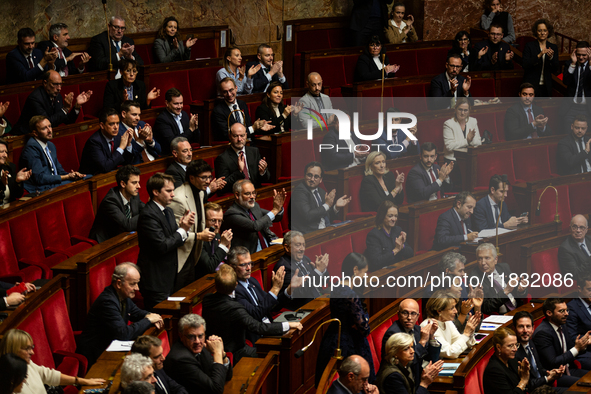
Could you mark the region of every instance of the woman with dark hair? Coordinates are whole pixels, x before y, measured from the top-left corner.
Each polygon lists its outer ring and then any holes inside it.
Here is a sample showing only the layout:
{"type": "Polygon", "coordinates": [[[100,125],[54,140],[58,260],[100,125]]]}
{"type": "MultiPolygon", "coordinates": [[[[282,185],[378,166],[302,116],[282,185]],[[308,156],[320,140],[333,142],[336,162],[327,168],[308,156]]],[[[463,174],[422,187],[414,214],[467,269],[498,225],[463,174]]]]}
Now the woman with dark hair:
{"type": "Polygon", "coordinates": [[[256,109],[256,119],[270,121],[275,128],[262,134],[270,134],[290,131],[291,125],[291,117],[290,115],[293,110],[296,115],[301,107],[289,105],[285,106],[283,103],[283,88],[281,82],[275,81],[270,83],[265,96],[262,101],[262,104],[256,109]]]}
{"type": "Polygon", "coordinates": [[[500,0],[485,0],[484,5],[484,12],[481,18],[481,28],[488,31],[492,24],[499,24],[503,29],[503,41],[510,44],[514,42],[516,38],[514,28],[513,21],[511,15],[507,12],[502,11],[500,0]]]}
{"type": "Polygon", "coordinates": [[[0,357],[0,394],[4,394],[21,393],[24,384],[27,376],[27,363],[21,358],[13,354],[5,354],[0,357]]]}
{"type": "Polygon", "coordinates": [[[253,87],[253,81],[252,77],[262,68],[260,63],[255,66],[251,66],[246,74],[246,64],[242,65],[242,58],[240,49],[235,47],[229,47],[224,54],[223,67],[216,74],[216,82],[218,95],[223,96],[219,84],[224,78],[229,77],[233,79],[236,86],[236,90],[238,95],[248,94],[252,93],[253,87]]]}
{"type": "MultiPolygon", "coordinates": [[[[341,269],[344,279],[339,287],[334,287],[330,296],[330,304],[331,318],[338,318],[341,323],[341,334],[340,341],[341,355],[345,358],[354,354],[362,356],[369,364],[370,368],[369,382],[372,383],[375,379],[375,373],[372,356],[367,338],[370,332],[369,317],[365,304],[359,297],[357,291],[364,275],[368,270],[368,264],[366,258],[360,253],[349,253],[343,261],[341,269]]],[[[317,360],[315,377],[317,386],[324,370],[330,359],[335,353],[337,346],[339,326],[337,322],[332,322],[328,328],[322,339],[317,360]]]]}
{"type": "Polygon", "coordinates": [[[357,62],[354,75],[354,82],[360,82],[381,79],[382,75],[382,68],[384,68],[385,77],[394,77],[400,66],[395,64],[390,64],[390,60],[383,49],[380,38],[377,35],[372,37],[368,45],[360,56],[357,62]],[[386,56],[384,61],[382,64],[382,55],[386,56]]]}
{"type": "Polygon", "coordinates": [[[462,72],[469,72],[470,70],[474,71],[475,65],[476,60],[478,56],[478,52],[474,48],[474,47],[471,43],[470,35],[467,31],[463,30],[456,34],[453,42],[452,47],[448,52],[447,57],[449,58],[451,54],[456,54],[460,56],[462,61],[462,72]]]}
{"type": "Polygon", "coordinates": [[[387,166],[385,153],[380,151],[374,151],[369,154],[365,162],[365,175],[361,183],[359,190],[359,197],[362,212],[376,212],[383,201],[388,200],[398,205],[402,205],[404,198],[403,188],[404,178],[404,173],[392,173],[387,166]]]}
{"type": "Polygon", "coordinates": [[[156,63],[164,63],[177,61],[190,60],[191,56],[191,48],[196,42],[198,38],[188,38],[184,45],[180,33],[180,29],[178,21],[173,15],[169,17],[165,18],[158,32],[157,37],[154,42],[154,51],[156,63]]]}
{"type": "Polygon", "coordinates": [[[119,60],[119,70],[122,78],[111,80],[106,85],[103,100],[103,109],[113,108],[120,112],[122,103],[127,100],[135,101],[139,103],[142,111],[150,108],[152,99],[153,100],[160,96],[160,90],[155,87],[149,92],[146,92],[146,87],[143,81],[137,80],[138,72],[136,60],[124,59],[119,60]]]}
{"type": "Polygon", "coordinates": [[[493,332],[492,341],[494,353],[491,357],[484,371],[483,377],[484,393],[489,394],[505,393],[520,394],[525,393],[528,384],[530,372],[530,365],[527,357],[520,362],[515,361],[515,355],[519,346],[515,332],[509,328],[504,327],[500,327],[493,332]]]}
{"type": "Polygon", "coordinates": [[[523,50],[523,59],[522,63],[524,70],[524,75],[523,82],[531,83],[534,87],[536,97],[552,97],[552,74],[559,69],[559,59],[558,46],[548,41],[548,38],[553,36],[554,32],[553,26],[545,19],[538,19],[532,26],[532,33],[537,40],[528,42],[523,50]]]}
{"type": "Polygon", "coordinates": [[[15,164],[8,160],[8,144],[4,139],[0,139],[0,206],[15,200],[23,195],[23,182],[29,179],[32,174],[32,170],[28,170],[24,168],[17,172],[15,164]]]}
{"type": "Polygon", "coordinates": [[[392,6],[392,10],[390,16],[391,19],[388,21],[388,25],[385,29],[385,34],[389,43],[394,44],[409,43],[417,41],[418,37],[415,28],[413,27],[414,19],[413,15],[408,15],[407,19],[403,20],[405,12],[405,5],[401,2],[397,2],[392,6]]]}
{"type": "Polygon", "coordinates": [[[365,255],[369,261],[370,273],[385,267],[391,266],[401,261],[414,256],[414,251],[410,246],[405,244],[406,238],[406,233],[396,224],[398,217],[398,207],[391,201],[385,199],[379,207],[375,219],[375,223],[376,227],[367,234],[365,255]]]}

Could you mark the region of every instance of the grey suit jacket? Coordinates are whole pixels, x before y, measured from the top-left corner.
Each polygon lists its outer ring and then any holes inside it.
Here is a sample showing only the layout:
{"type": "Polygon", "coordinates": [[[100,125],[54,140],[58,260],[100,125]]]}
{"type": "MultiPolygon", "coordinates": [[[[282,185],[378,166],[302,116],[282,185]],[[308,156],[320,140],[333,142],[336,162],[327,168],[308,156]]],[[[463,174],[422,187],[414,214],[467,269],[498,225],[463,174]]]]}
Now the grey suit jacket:
{"type": "Polygon", "coordinates": [[[167,39],[157,38],[154,42],[154,47],[155,63],[164,63],[177,61],[188,60],[191,58],[191,48],[186,48],[182,40],[178,40],[178,48],[172,48],[167,39]]]}
{"type": "MultiPolygon", "coordinates": [[[[310,115],[314,113],[310,109],[315,111],[320,112],[320,109],[317,102],[316,98],[308,92],[298,101],[305,106],[304,108],[297,116],[301,128],[306,128],[308,119],[312,119],[310,115]]],[[[320,95],[323,105],[325,109],[332,109],[332,103],[330,97],[326,95],[321,93],[320,95]]],[[[292,125],[292,128],[296,128],[296,125],[292,125]]],[[[313,122],[313,125],[316,125],[316,122],[313,122]]]]}
{"type": "Polygon", "coordinates": [[[235,202],[224,214],[224,223],[221,232],[227,229],[231,229],[234,235],[232,241],[232,246],[243,246],[247,248],[251,254],[256,252],[258,241],[259,243],[258,232],[262,233],[268,246],[272,240],[278,238],[270,229],[273,222],[281,222],[283,213],[277,214],[272,222],[267,214],[269,211],[261,208],[257,202],[251,211],[255,219],[254,222],[250,217],[248,211],[235,202]]]}

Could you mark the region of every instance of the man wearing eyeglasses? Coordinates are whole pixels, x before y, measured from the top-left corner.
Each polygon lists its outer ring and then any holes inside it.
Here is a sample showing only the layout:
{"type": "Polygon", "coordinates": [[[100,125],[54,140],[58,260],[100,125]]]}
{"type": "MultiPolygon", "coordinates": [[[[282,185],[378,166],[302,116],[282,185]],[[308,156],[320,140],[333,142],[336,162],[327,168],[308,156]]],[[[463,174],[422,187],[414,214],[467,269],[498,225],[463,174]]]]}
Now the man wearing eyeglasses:
{"type": "Polygon", "coordinates": [[[434,110],[450,108],[454,106],[457,99],[463,97],[470,97],[471,78],[469,75],[465,77],[459,74],[462,68],[462,60],[459,54],[454,53],[448,56],[445,72],[434,77],[431,81],[430,93],[429,96],[434,98],[428,100],[430,110],[434,110]]]}
{"type": "Polygon", "coordinates": [[[510,49],[510,45],[503,41],[503,27],[497,24],[491,24],[489,31],[489,39],[482,41],[475,46],[475,50],[478,55],[476,62],[474,71],[495,70],[512,70],[514,67],[512,60],[514,54],[510,49]]]}
{"type": "Polygon", "coordinates": [[[228,229],[221,232],[220,230],[223,223],[223,210],[221,205],[211,202],[204,205],[206,227],[210,229],[214,228],[215,238],[211,241],[203,241],[203,245],[200,257],[195,269],[195,281],[208,274],[214,273],[216,269],[222,262],[226,260],[226,256],[230,249],[233,236],[232,230],[228,229]]]}
{"type": "Polygon", "coordinates": [[[570,224],[571,234],[561,245],[558,251],[558,260],[561,272],[564,275],[569,274],[573,275],[572,279],[576,279],[582,275],[591,272],[591,236],[587,236],[588,228],[588,220],[582,215],[578,214],[573,217],[570,224]]]}
{"type": "MultiPolygon", "coordinates": [[[[138,65],[143,65],[144,63],[140,56],[135,51],[134,40],[124,35],[126,29],[125,20],[117,15],[110,18],[108,31],[105,31],[93,37],[92,37],[88,51],[91,56],[91,64],[95,71],[102,70],[107,70],[109,67],[109,50],[111,54],[111,62],[114,70],[118,70],[118,63],[122,58],[132,59],[136,61],[138,65]]],[[[118,72],[115,78],[120,78],[121,74],[118,72]]]]}

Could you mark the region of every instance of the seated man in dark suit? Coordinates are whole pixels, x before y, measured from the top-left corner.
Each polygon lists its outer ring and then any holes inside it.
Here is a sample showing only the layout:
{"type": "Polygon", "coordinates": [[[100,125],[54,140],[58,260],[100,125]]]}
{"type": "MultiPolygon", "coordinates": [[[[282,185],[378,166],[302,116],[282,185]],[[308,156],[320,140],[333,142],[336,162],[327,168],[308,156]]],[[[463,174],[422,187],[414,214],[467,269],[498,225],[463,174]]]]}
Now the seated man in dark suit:
{"type": "MultiPolygon", "coordinates": [[[[399,306],[398,315],[398,319],[388,328],[383,337],[381,347],[382,360],[385,360],[386,354],[386,342],[393,334],[400,333],[406,333],[414,337],[414,341],[413,348],[415,352],[415,357],[409,366],[412,370],[414,376],[421,376],[423,370],[422,365],[423,361],[430,361],[435,362],[439,360],[441,346],[434,336],[438,328],[437,322],[433,321],[424,327],[420,327],[417,323],[419,315],[419,304],[413,299],[408,298],[402,301],[399,306]]],[[[416,387],[420,385],[420,379],[415,379],[416,387]]]]}
{"type": "Polygon", "coordinates": [[[550,136],[552,132],[547,124],[548,119],[544,114],[543,109],[533,103],[535,96],[535,90],[533,85],[529,83],[524,83],[520,85],[519,94],[519,102],[510,107],[505,114],[504,125],[505,140],[509,141],[536,138],[544,136],[550,136]]]}
{"type": "Polygon", "coordinates": [[[140,280],[140,271],[134,263],[122,263],[115,267],[111,285],[106,287],[90,308],[86,322],[86,327],[80,336],[77,352],[85,356],[88,360],[89,368],[113,340],[133,340],[140,336],[153,324],[158,328],[162,327],[163,321],[160,315],[147,312],[138,308],[132,300],[135,296],[135,291],[139,291],[138,284],[140,280]],[[134,324],[128,326],[130,321],[134,324]]]}
{"type": "MultiPolygon", "coordinates": [[[[108,30],[92,37],[89,48],[89,53],[91,56],[91,63],[95,71],[108,69],[110,60],[114,70],[118,70],[118,63],[123,58],[135,60],[139,66],[145,64],[140,56],[135,52],[134,40],[124,35],[126,28],[124,19],[117,16],[111,16],[108,30]]],[[[115,78],[120,78],[120,73],[118,72],[115,78]]]]}
{"type": "Polygon", "coordinates": [[[80,170],[85,173],[94,175],[109,172],[115,170],[118,166],[126,164],[131,164],[134,157],[132,143],[132,129],[128,129],[123,135],[119,135],[119,115],[114,109],[111,108],[102,110],[99,116],[99,130],[89,137],[84,146],[81,159],[80,170]]]}
{"type": "Polygon", "coordinates": [[[171,155],[170,147],[174,137],[183,136],[191,143],[200,143],[200,131],[198,127],[198,114],[190,115],[183,111],[183,97],[180,91],[175,88],[170,88],[165,95],[166,110],[162,111],[156,119],[154,126],[154,137],[159,142],[162,147],[162,156],[171,155]]]}
{"type": "Polygon", "coordinates": [[[56,47],[58,52],[57,57],[54,63],[55,69],[63,77],[70,75],[80,74],[84,72],[86,64],[91,59],[87,52],[73,52],[68,48],[68,41],[70,38],[67,24],[62,23],[58,23],[50,26],[49,33],[49,40],[40,42],[37,47],[41,52],[45,52],[47,49],[52,50],[56,47]],[[79,56],[78,65],[75,64],[74,59],[79,56]]]}
{"type": "Polygon", "coordinates": [[[548,371],[542,365],[538,353],[531,338],[534,332],[533,325],[533,317],[529,311],[519,311],[513,317],[513,323],[518,343],[518,347],[515,356],[515,360],[520,362],[527,357],[530,367],[530,377],[527,387],[530,392],[541,386],[547,384],[552,384],[556,379],[563,388],[556,388],[556,392],[561,393],[567,390],[564,387],[569,387],[578,380],[576,377],[563,375],[565,367],[564,366],[548,371]]]}
{"type": "Polygon", "coordinates": [[[409,172],[407,177],[406,186],[407,200],[409,204],[425,201],[429,201],[444,198],[446,192],[450,192],[453,186],[449,176],[454,166],[454,161],[444,164],[441,168],[437,163],[437,147],[432,142],[427,142],[421,145],[420,163],[414,166],[409,172]]]}
{"type": "Polygon", "coordinates": [[[214,164],[216,177],[225,179],[226,185],[217,192],[221,195],[232,192],[234,183],[244,179],[249,180],[254,184],[256,188],[260,188],[264,182],[269,182],[271,176],[265,158],[262,158],[257,147],[246,146],[247,133],[245,127],[241,124],[237,123],[232,125],[228,134],[230,139],[230,146],[221,154],[216,158],[214,164]]]}
{"type": "Polygon", "coordinates": [[[226,382],[232,380],[232,365],[224,350],[224,341],[217,335],[208,335],[207,341],[205,335],[205,320],[197,314],[187,314],[180,319],[178,324],[179,330],[179,340],[172,345],[169,353],[164,363],[164,369],[169,376],[184,387],[189,393],[222,394],[226,382]]]}
{"type": "Polygon", "coordinates": [[[165,357],[163,353],[162,341],[157,337],[146,335],[142,335],[136,339],[131,349],[131,353],[137,353],[149,358],[152,360],[153,364],[155,383],[155,394],[188,394],[187,390],[182,386],[168,376],[163,368],[164,366],[165,357]]]}
{"type": "Polygon", "coordinates": [[[22,28],[17,32],[18,42],[18,46],[6,55],[6,70],[7,84],[20,83],[40,79],[44,72],[54,68],[54,63],[58,55],[58,51],[47,48],[44,52],[35,48],[35,32],[30,28],[22,28]]]}
{"type": "Polygon", "coordinates": [[[43,84],[31,92],[27,98],[18,121],[10,133],[16,135],[23,135],[29,132],[29,121],[33,116],[40,115],[46,116],[50,121],[52,127],[56,127],[62,124],[70,124],[75,122],[80,112],[81,106],[87,102],[92,94],[92,91],[82,92],[75,99],[72,91],[63,98],[60,93],[62,86],[62,77],[55,71],[51,70],[42,75],[43,84]]]}
{"type": "Polygon", "coordinates": [[[378,394],[378,390],[376,386],[368,383],[368,379],[370,374],[370,368],[368,363],[363,357],[356,355],[352,355],[343,360],[339,368],[339,378],[332,383],[326,394],[378,394]]]}
{"type": "Polygon", "coordinates": [[[220,229],[223,222],[223,207],[213,202],[210,202],[204,205],[206,228],[214,230],[215,236],[212,241],[203,241],[203,245],[200,257],[195,269],[195,279],[197,280],[204,276],[215,272],[220,263],[226,260],[227,253],[229,252],[233,235],[232,230],[228,229],[220,233],[220,229]]]}
{"type": "Polygon", "coordinates": [[[334,189],[329,193],[318,186],[322,183],[323,171],[321,163],[313,161],[307,164],[304,171],[305,177],[305,182],[302,182],[293,189],[289,205],[290,229],[299,231],[305,234],[312,231],[325,228],[331,224],[337,217],[339,210],[343,208],[351,201],[351,197],[343,196],[336,200],[335,199],[336,190],[334,189]]]}
{"type": "Polygon", "coordinates": [[[145,205],[140,199],[139,195],[141,170],[131,165],[122,166],[117,172],[116,177],[117,186],[111,188],[100,203],[89,237],[100,243],[106,240],[125,232],[136,231],[138,222],[139,214],[145,205]]]}
{"type": "Polygon", "coordinates": [[[474,196],[469,192],[464,191],[456,195],[454,202],[454,207],[440,215],[437,222],[433,246],[432,250],[442,250],[451,246],[460,246],[460,243],[466,241],[474,241],[478,236],[478,231],[472,231],[472,223],[470,219],[476,204],[474,196]]]}
{"type": "Polygon", "coordinates": [[[248,136],[255,134],[257,130],[268,131],[276,127],[270,124],[272,121],[258,120],[252,124],[248,108],[245,102],[236,98],[237,92],[234,80],[228,76],[220,81],[220,89],[225,100],[216,104],[212,112],[211,119],[212,134],[215,141],[228,141],[228,134],[230,129],[233,124],[238,123],[242,124],[247,130],[248,136]]]}
{"type": "Polygon", "coordinates": [[[571,126],[572,132],[558,142],[556,153],[556,162],[559,175],[567,175],[591,172],[591,138],[586,134],[588,127],[588,119],[583,115],[577,115],[574,120],[571,126]]]}
{"type": "MultiPolygon", "coordinates": [[[[477,230],[495,229],[501,205],[506,199],[509,187],[509,183],[506,175],[493,175],[489,182],[489,194],[477,202],[474,211],[474,223],[477,230]]],[[[499,228],[515,229],[519,224],[528,223],[528,216],[519,217],[519,218],[510,215],[506,203],[503,203],[501,217],[499,221],[499,228]]]]}
{"type": "Polygon", "coordinates": [[[591,332],[588,332],[583,335],[575,337],[571,337],[565,326],[569,312],[566,303],[561,298],[547,298],[543,304],[543,310],[545,318],[535,330],[532,340],[537,348],[542,367],[548,370],[557,369],[565,365],[565,375],[573,377],[581,377],[588,373],[589,370],[579,369],[574,362],[576,357],[586,352],[590,337],[591,332]]]}
{"type": "Polygon", "coordinates": [[[283,61],[273,62],[274,58],[273,48],[266,44],[262,44],[258,46],[257,55],[258,61],[249,62],[246,67],[247,69],[260,63],[262,67],[252,78],[253,80],[253,89],[252,93],[261,93],[266,92],[269,84],[274,81],[279,81],[284,89],[289,89],[289,86],[283,72],[283,61]]]}
{"type": "Polygon", "coordinates": [[[470,97],[471,79],[469,75],[465,77],[459,74],[462,69],[462,60],[459,54],[450,54],[447,59],[445,72],[436,76],[431,80],[431,84],[429,97],[429,108],[432,110],[451,108],[455,105],[455,101],[459,98],[464,97],[470,97]]]}
{"type": "Polygon", "coordinates": [[[123,136],[127,130],[131,130],[132,148],[134,157],[131,164],[137,164],[152,161],[158,158],[161,152],[161,146],[153,137],[152,129],[150,125],[140,120],[141,110],[140,106],[138,102],[127,100],[121,106],[121,112],[119,128],[119,135],[123,136]]]}
{"type": "Polygon", "coordinates": [[[174,179],[174,187],[176,188],[180,186],[185,182],[186,172],[186,168],[191,161],[193,156],[191,144],[189,142],[184,136],[177,136],[171,142],[170,147],[174,160],[168,167],[165,172],[167,175],[171,175],[174,179]]]}
{"type": "Polygon", "coordinates": [[[573,279],[576,279],[591,271],[591,236],[587,236],[588,228],[588,221],[584,216],[579,214],[574,216],[571,220],[570,225],[571,231],[571,235],[565,239],[559,248],[558,253],[558,261],[562,275],[571,274],[573,279]]]}
{"type": "MultiPolygon", "coordinates": [[[[591,276],[589,272],[577,277],[578,293],[578,298],[574,298],[567,304],[569,311],[566,324],[566,330],[570,337],[573,338],[584,335],[591,330],[591,313],[590,309],[591,301],[591,276]]],[[[577,359],[580,362],[583,369],[591,370],[591,352],[579,356],[577,359]]]]}
{"type": "Polygon", "coordinates": [[[203,318],[208,321],[208,331],[212,334],[220,336],[225,342],[225,350],[233,353],[233,362],[237,363],[242,357],[257,357],[256,348],[247,345],[245,341],[247,331],[262,335],[281,336],[293,328],[301,330],[302,326],[300,322],[265,323],[252,317],[243,305],[230,297],[238,285],[236,273],[233,268],[224,263],[215,275],[215,285],[216,293],[206,295],[203,300],[203,318]]]}
{"type": "Polygon", "coordinates": [[[506,42],[502,41],[503,35],[503,28],[500,24],[492,23],[489,28],[489,40],[484,40],[475,45],[474,49],[477,53],[477,58],[474,71],[497,70],[512,70],[514,67],[512,60],[514,53],[510,50],[510,46],[506,42]]]}
{"type": "Polygon", "coordinates": [[[251,181],[247,180],[240,180],[234,184],[234,194],[236,199],[233,205],[225,212],[223,229],[232,229],[233,233],[233,242],[234,246],[243,246],[247,248],[251,254],[268,247],[277,237],[271,230],[272,223],[281,221],[283,216],[284,210],[283,206],[285,201],[286,195],[285,190],[274,191],[273,209],[269,211],[262,209],[256,201],[256,193],[255,188],[251,181]]]}
{"type": "Polygon", "coordinates": [[[84,178],[84,175],[74,171],[66,172],[58,161],[56,147],[51,141],[53,137],[53,132],[49,119],[42,115],[31,117],[30,124],[30,129],[33,135],[26,143],[22,151],[19,163],[19,168],[27,168],[33,171],[30,177],[24,184],[24,188],[30,193],[40,192],[84,178]]]}

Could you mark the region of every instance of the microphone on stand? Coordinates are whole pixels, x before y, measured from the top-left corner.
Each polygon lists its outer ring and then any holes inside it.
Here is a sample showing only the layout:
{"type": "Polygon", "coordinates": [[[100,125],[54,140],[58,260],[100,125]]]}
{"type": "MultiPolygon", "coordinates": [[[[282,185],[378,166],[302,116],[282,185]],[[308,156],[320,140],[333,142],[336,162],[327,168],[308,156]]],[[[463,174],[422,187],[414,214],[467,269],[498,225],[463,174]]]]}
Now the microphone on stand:
{"type": "Polygon", "coordinates": [[[105,18],[107,29],[107,39],[109,50],[109,72],[113,72],[112,58],[111,47],[112,43],[110,42],[111,40],[109,34],[109,23],[107,15],[107,0],[102,0],[105,18]]]}
{"type": "Polygon", "coordinates": [[[386,53],[382,54],[382,72],[381,91],[381,108],[380,112],[383,112],[383,103],[384,91],[385,71],[385,59],[386,53]]]}
{"type": "Polygon", "coordinates": [[[320,328],[324,325],[331,322],[338,322],[338,327],[337,348],[333,357],[339,360],[342,359],[340,346],[341,328],[341,323],[339,319],[335,318],[326,321],[320,324],[317,328],[310,343],[299,350],[295,354],[295,358],[300,358],[308,349],[314,342],[317,334],[320,328]]]}
{"type": "Polygon", "coordinates": [[[559,222],[560,220],[559,214],[558,211],[558,191],[555,187],[551,186],[547,186],[542,192],[539,198],[539,199],[535,213],[536,216],[540,216],[540,212],[541,200],[543,195],[548,188],[551,188],[555,191],[556,199],[555,205],[556,209],[555,214],[555,219],[554,217],[555,222],[559,222]]]}

